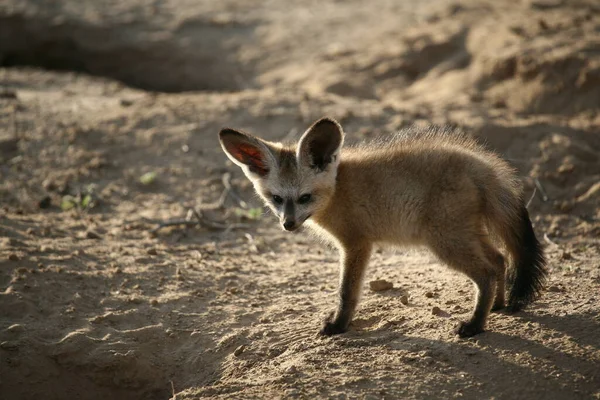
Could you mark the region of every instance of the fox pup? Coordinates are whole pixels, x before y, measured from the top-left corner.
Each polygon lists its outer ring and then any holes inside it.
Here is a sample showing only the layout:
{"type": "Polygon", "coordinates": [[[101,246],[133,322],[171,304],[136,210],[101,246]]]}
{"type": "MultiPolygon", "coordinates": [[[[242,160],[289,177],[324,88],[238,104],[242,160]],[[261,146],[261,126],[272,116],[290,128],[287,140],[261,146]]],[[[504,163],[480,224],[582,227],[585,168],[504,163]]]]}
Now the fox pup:
{"type": "Polygon", "coordinates": [[[357,306],[363,277],[374,244],[407,245],[425,245],[448,266],[467,275],[475,284],[477,291],[475,308],[469,320],[460,322],[455,332],[463,338],[483,332],[490,311],[505,308],[505,280],[508,280],[508,310],[518,311],[535,299],[541,290],[547,273],[542,247],[536,237],[524,201],[520,184],[512,168],[495,154],[482,148],[472,139],[458,133],[430,130],[401,132],[389,141],[368,143],[354,147],[342,148],[345,135],[339,123],[330,118],[323,118],[314,123],[303,135],[297,144],[290,146],[266,141],[246,133],[227,128],[220,131],[219,138],[223,149],[229,158],[243,170],[258,194],[272,210],[286,231],[295,231],[306,222],[318,235],[332,241],[340,251],[341,263],[338,307],[326,320],[320,332],[323,336],[346,332],[357,306]],[[498,237],[510,255],[511,268],[507,271],[504,257],[491,241],[490,236],[498,237]]]}

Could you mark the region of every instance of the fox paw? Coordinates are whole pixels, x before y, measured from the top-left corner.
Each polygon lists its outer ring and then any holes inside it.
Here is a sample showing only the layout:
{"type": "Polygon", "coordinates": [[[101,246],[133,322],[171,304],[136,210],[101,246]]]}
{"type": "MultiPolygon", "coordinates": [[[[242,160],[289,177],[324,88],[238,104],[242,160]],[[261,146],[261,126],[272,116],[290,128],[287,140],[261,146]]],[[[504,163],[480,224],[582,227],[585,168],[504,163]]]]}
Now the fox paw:
{"type": "Polygon", "coordinates": [[[323,327],[320,331],[320,335],[326,336],[330,336],[343,333],[347,331],[347,328],[344,327],[332,322],[326,322],[323,327]]]}
{"type": "Polygon", "coordinates": [[[520,303],[512,303],[514,304],[509,303],[506,307],[506,312],[510,313],[508,314],[513,314],[520,311],[524,308],[524,305],[520,303]]]}
{"type": "Polygon", "coordinates": [[[464,338],[473,336],[484,332],[483,328],[477,324],[474,324],[470,322],[465,322],[460,322],[455,330],[459,337],[464,338]]]}
{"type": "Polygon", "coordinates": [[[347,326],[333,319],[333,313],[325,320],[322,328],[318,334],[325,336],[330,336],[343,333],[347,331],[347,326]]]}

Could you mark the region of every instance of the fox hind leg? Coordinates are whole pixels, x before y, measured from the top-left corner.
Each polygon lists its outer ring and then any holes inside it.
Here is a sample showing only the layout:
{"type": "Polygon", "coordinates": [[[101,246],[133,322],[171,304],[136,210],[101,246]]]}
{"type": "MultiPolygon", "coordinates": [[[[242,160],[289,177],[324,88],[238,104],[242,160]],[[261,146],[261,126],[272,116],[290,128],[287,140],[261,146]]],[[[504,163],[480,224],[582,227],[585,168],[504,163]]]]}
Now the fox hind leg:
{"type": "Polygon", "coordinates": [[[485,325],[489,314],[491,310],[494,296],[496,281],[495,274],[488,270],[483,270],[477,271],[473,269],[464,271],[475,284],[477,288],[477,293],[475,309],[469,321],[461,322],[457,329],[458,336],[467,337],[473,336],[484,331],[485,325]]]}
{"type": "Polygon", "coordinates": [[[476,304],[471,319],[461,322],[457,328],[457,332],[460,337],[469,337],[484,331],[485,324],[493,303],[496,290],[497,276],[496,269],[489,261],[476,234],[467,236],[447,238],[439,238],[431,247],[435,254],[452,268],[465,274],[473,281],[477,289],[476,304]]]}
{"type": "Polygon", "coordinates": [[[501,253],[489,242],[487,238],[482,239],[482,246],[485,254],[490,263],[495,267],[496,275],[496,290],[495,299],[492,307],[492,311],[497,311],[503,309],[505,306],[505,291],[506,269],[505,259],[501,253]]]}

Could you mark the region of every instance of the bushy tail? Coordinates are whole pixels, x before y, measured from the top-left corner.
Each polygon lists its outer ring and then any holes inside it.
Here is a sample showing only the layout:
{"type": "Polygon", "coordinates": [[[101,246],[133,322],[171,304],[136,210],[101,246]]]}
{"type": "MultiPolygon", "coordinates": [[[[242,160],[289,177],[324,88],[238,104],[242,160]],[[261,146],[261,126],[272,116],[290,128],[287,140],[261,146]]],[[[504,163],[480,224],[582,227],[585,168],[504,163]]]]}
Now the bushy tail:
{"type": "Polygon", "coordinates": [[[535,235],[528,212],[524,204],[520,208],[518,219],[514,221],[513,225],[510,230],[511,238],[504,237],[512,256],[513,264],[508,274],[507,287],[509,288],[508,307],[509,311],[519,311],[536,299],[543,288],[545,280],[547,276],[546,261],[542,246],[535,235]]]}
{"type": "Polygon", "coordinates": [[[519,182],[509,168],[503,168],[501,163],[500,168],[496,167],[496,174],[481,180],[480,186],[484,189],[486,209],[485,213],[488,220],[488,226],[505,244],[511,256],[511,265],[507,278],[507,287],[509,291],[508,302],[508,309],[512,311],[520,310],[533,301],[540,294],[547,276],[546,263],[542,246],[535,235],[527,209],[524,202],[519,182]]]}

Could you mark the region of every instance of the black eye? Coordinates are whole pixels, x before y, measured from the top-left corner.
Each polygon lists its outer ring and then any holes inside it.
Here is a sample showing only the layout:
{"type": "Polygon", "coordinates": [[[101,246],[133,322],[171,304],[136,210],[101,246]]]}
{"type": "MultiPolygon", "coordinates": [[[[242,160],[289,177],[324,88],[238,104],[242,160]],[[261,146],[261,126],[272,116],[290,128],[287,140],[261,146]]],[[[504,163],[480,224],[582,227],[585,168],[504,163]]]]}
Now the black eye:
{"type": "Polygon", "coordinates": [[[309,202],[312,198],[311,194],[303,194],[303,195],[299,197],[298,202],[300,204],[305,204],[309,202]]]}
{"type": "Polygon", "coordinates": [[[277,195],[273,195],[272,198],[274,203],[279,205],[282,204],[283,204],[283,198],[277,195]]]}

